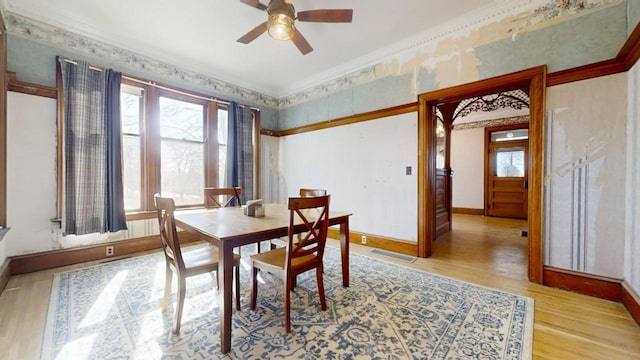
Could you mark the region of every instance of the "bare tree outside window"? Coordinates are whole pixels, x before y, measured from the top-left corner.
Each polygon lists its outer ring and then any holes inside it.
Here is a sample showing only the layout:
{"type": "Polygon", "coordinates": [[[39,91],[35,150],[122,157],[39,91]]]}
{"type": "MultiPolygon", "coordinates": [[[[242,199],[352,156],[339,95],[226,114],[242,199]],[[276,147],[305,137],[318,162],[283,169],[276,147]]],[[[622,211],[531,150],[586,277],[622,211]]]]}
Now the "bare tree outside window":
{"type": "Polygon", "coordinates": [[[125,210],[137,210],[141,209],[141,188],[142,184],[141,163],[141,138],[140,134],[141,126],[142,89],[122,84],[121,89],[121,125],[123,137],[122,147],[123,161],[123,185],[125,210]]]}
{"type": "Polygon", "coordinates": [[[161,171],[161,187],[163,196],[173,197],[177,205],[195,205],[204,203],[203,193],[204,183],[204,107],[205,106],[160,96],[161,171]]]}
{"type": "Polygon", "coordinates": [[[177,93],[168,88],[159,88],[146,83],[124,80],[121,86],[121,120],[123,152],[123,184],[125,209],[129,214],[154,210],[153,194],[160,192],[163,196],[172,197],[179,207],[195,207],[204,205],[203,187],[227,187],[226,180],[228,133],[228,110],[225,103],[194,94],[177,93]]]}
{"type": "Polygon", "coordinates": [[[220,187],[226,187],[226,159],[227,149],[228,127],[228,110],[218,109],[217,113],[218,119],[218,147],[219,151],[218,168],[218,182],[220,187]]]}

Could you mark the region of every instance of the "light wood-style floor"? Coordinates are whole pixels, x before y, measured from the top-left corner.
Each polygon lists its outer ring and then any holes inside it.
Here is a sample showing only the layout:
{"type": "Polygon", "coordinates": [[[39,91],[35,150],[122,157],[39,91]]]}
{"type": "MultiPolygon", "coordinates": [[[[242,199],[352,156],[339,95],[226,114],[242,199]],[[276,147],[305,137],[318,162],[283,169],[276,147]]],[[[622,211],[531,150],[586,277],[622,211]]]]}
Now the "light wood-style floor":
{"type": "MultiPolygon", "coordinates": [[[[351,251],[485,286],[523,295],[535,299],[533,359],[640,359],[640,328],[621,304],[530,283],[526,280],[527,239],[520,236],[520,231],[526,228],[526,223],[522,221],[463,215],[454,215],[454,231],[435,242],[433,257],[409,263],[383,255],[372,254],[370,248],[355,244],[351,245],[351,251]]],[[[11,277],[7,287],[0,297],[0,359],[39,359],[53,274],[57,272],[94,264],[92,263],[11,277]]],[[[339,242],[331,240],[330,245],[337,246],[339,242]]]]}

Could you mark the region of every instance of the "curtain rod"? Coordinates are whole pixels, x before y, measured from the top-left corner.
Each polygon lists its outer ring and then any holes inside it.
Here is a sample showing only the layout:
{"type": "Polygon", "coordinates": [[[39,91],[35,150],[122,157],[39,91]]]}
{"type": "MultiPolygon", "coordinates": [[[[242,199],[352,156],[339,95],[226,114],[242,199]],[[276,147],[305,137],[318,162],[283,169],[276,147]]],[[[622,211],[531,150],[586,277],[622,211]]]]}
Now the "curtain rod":
{"type": "MultiPolygon", "coordinates": [[[[183,95],[202,100],[215,102],[227,105],[230,103],[229,101],[221,100],[214,97],[206,97],[194,94],[163,86],[156,83],[152,81],[147,80],[143,80],[133,77],[122,74],[122,78],[145,85],[152,86],[164,90],[183,95]]],[[[89,68],[92,70],[103,72],[103,68],[98,66],[92,65],[90,63],[89,68]]],[[[62,58],[65,62],[70,63],[74,65],[78,65],[78,62],[67,58],[62,58]]],[[[238,106],[248,108],[253,110],[260,111],[260,109],[242,104],[238,104],[238,106]]]]}

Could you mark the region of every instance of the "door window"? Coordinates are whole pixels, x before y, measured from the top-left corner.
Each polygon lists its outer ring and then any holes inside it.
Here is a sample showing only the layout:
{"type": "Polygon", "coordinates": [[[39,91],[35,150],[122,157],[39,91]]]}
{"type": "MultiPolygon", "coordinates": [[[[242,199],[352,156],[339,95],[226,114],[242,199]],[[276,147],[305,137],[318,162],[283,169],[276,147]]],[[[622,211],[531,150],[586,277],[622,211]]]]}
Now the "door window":
{"type": "Polygon", "coordinates": [[[499,177],[525,177],[525,151],[524,147],[510,147],[508,148],[499,148],[495,149],[495,159],[494,176],[499,177]]]}

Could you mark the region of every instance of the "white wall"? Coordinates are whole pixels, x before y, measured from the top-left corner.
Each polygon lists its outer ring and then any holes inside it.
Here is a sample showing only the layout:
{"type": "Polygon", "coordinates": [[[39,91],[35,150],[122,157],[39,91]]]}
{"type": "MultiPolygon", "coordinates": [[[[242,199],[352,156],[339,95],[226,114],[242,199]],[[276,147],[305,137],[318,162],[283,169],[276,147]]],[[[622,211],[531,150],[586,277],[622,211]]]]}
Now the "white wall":
{"type": "Polygon", "coordinates": [[[472,129],[454,130],[451,134],[451,166],[454,171],[452,187],[452,207],[475,209],[484,209],[484,128],[470,128],[472,129]]]}
{"type": "Polygon", "coordinates": [[[158,234],[157,221],[151,220],[127,222],[129,230],[106,234],[91,234],[79,236],[63,236],[58,224],[51,221],[56,215],[57,190],[56,175],[56,100],[48,98],[12,92],[8,92],[7,97],[7,226],[11,228],[0,245],[0,262],[4,253],[6,257],[40,252],[147,236],[158,234]]]}
{"type": "Polygon", "coordinates": [[[11,228],[5,237],[7,256],[50,250],[52,246],[51,241],[58,226],[50,221],[56,214],[56,100],[48,98],[12,92],[8,92],[7,97],[7,226],[11,228]]]}
{"type": "Polygon", "coordinates": [[[636,64],[628,73],[628,100],[629,98],[627,129],[626,135],[627,145],[626,161],[627,169],[626,169],[625,236],[624,278],[626,283],[629,284],[636,294],[640,294],[640,140],[640,91],[640,65],[636,64]]]}
{"type": "Polygon", "coordinates": [[[627,74],[618,74],[551,87],[547,89],[547,116],[545,188],[545,264],[557,267],[617,278],[623,278],[625,211],[625,131],[627,112],[627,74]]]}
{"type": "Polygon", "coordinates": [[[296,196],[300,187],[325,188],[331,195],[331,209],[353,212],[349,230],[404,240],[417,242],[417,129],[417,113],[409,113],[391,117],[294,135],[281,138],[279,146],[279,171],[283,178],[279,201],[285,201],[287,196],[296,196]],[[412,175],[405,175],[405,166],[412,166],[412,175]]]}

